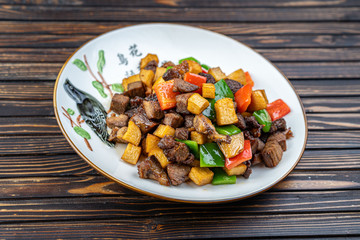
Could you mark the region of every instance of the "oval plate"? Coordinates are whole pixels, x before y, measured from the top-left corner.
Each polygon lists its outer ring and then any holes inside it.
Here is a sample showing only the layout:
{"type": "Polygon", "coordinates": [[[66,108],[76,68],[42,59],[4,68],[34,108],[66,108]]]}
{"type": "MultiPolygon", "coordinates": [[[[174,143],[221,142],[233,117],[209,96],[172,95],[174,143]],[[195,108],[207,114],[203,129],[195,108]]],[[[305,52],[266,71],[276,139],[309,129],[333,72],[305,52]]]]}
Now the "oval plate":
{"type": "Polygon", "coordinates": [[[99,36],[83,45],[66,61],[57,78],[54,90],[54,105],[56,118],[61,129],[67,140],[77,153],[93,167],[101,173],[114,181],[131,189],[149,195],[170,200],[197,203],[210,203],[244,199],[265,191],[286,177],[294,168],[300,159],[304,151],[307,138],[307,124],[304,109],[299,98],[290,82],[272,63],[250,48],[226,36],[202,29],[187,26],[172,24],[143,24],[115,30],[99,36]],[[294,137],[287,141],[288,148],[278,166],[272,169],[261,166],[255,166],[249,180],[239,177],[236,184],[215,186],[210,184],[200,187],[192,183],[186,183],[179,186],[168,187],[160,185],[155,181],[146,179],[139,179],[137,172],[137,167],[124,162],[120,158],[125,148],[125,144],[119,144],[114,148],[106,146],[87,124],[83,123],[76,127],[79,114],[75,101],[68,95],[64,88],[65,79],[69,79],[75,87],[94,96],[108,111],[111,99],[109,90],[93,81],[103,82],[101,75],[108,85],[121,82],[123,78],[138,72],[139,60],[148,53],[153,53],[158,55],[160,63],[166,60],[176,62],[182,58],[192,56],[210,66],[219,66],[227,74],[241,67],[250,73],[255,83],[255,89],[266,89],[267,95],[270,102],[281,98],[291,107],[291,113],[286,116],[286,121],[294,133],[294,137]],[[85,56],[87,60],[87,66],[85,62],[85,56]]]}

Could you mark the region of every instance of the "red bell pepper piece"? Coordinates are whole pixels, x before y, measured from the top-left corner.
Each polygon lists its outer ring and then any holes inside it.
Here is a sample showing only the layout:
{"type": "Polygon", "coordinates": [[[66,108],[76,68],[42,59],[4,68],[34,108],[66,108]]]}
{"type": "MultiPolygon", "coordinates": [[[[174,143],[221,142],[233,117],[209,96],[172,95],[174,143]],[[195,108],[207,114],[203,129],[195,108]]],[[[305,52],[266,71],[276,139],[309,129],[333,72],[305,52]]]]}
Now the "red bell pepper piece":
{"type": "Polygon", "coordinates": [[[175,81],[172,80],[156,85],[154,89],[161,108],[163,110],[171,109],[172,108],[176,106],[176,96],[181,93],[175,92],[173,92],[173,88],[174,82],[175,81]]]}
{"type": "Polygon", "coordinates": [[[184,81],[188,82],[195,85],[199,86],[199,89],[193,92],[197,93],[202,94],[202,84],[205,83],[206,83],[206,77],[198,75],[193,73],[187,72],[184,77],[184,81]]]}
{"type": "Polygon", "coordinates": [[[231,169],[252,158],[252,153],[250,140],[245,140],[244,143],[244,149],[241,153],[236,156],[232,158],[226,158],[225,161],[225,167],[230,170],[231,169]]]}
{"type": "Polygon", "coordinates": [[[282,99],[278,99],[273,102],[269,104],[268,104],[266,109],[270,116],[272,120],[273,121],[274,121],[283,117],[289,113],[291,111],[289,107],[282,99]]]}
{"type": "Polygon", "coordinates": [[[246,84],[246,85],[239,89],[235,94],[235,100],[237,104],[237,108],[238,112],[242,113],[246,111],[251,102],[251,99],[252,87],[250,84],[246,84]]]}
{"type": "Polygon", "coordinates": [[[254,84],[254,83],[249,73],[250,72],[245,72],[245,76],[246,84],[250,84],[253,88],[254,84]]]}

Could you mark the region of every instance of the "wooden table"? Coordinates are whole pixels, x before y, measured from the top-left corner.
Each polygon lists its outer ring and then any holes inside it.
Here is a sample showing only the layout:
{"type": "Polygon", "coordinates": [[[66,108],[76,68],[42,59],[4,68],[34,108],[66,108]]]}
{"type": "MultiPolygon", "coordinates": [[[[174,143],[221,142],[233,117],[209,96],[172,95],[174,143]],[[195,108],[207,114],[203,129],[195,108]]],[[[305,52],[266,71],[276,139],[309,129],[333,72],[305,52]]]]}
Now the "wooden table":
{"type": "Polygon", "coordinates": [[[185,239],[204,238],[242,238],[303,239],[311,237],[338,239],[360,237],[360,16],[360,1],[350,0],[305,1],[257,0],[238,1],[234,0],[209,1],[201,0],[111,1],[81,0],[0,0],[0,85],[0,154],[0,239],[17,238],[31,239],[102,238],[185,239]],[[118,28],[144,22],[175,22],[199,27],[225,34],[254,48],[272,61],[288,76],[300,95],[305,106],[309,123],[309,137],[305,153],[297,167],[290,175],[271,190],[247,200],[217,205],[195,205],[164,201],[133,192],[110,181],[93,170],[71,148],[61,133],[55,120],[52,103],[52,95],[55,79],[63,63],[78,46],[99,34],[118,28]]]}

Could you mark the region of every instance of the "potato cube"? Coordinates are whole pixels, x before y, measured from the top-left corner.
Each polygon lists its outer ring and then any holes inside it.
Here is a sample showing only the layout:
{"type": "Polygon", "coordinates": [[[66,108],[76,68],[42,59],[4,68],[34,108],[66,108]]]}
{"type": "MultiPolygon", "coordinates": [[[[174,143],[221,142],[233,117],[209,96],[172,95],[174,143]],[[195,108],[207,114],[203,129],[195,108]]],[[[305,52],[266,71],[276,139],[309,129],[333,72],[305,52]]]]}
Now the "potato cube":
{"type": "Polygon", "coordinates": [[[163,76],[163,75],[167,70],[166,68],[162,67],[157,67],[155,72],[154,81],[163,76]]]}
{"type": "Polygon", "coordinates": [[[159,162],[163,169],[164,168],[169,164],[167,163],[169,163],[167,158],[164,153],[163,150],[158,147],[153,149],[152,149],[149,154],[149,156],[154,155],[159,162]]]}
{"type": "Polygon", "coordinates": [[[189,177],[195,184],[200,186],[211,183],[213,178],[214,174],[209,168],[205,167],[192,167],[190,173],[189,172],[189,177]]]}
{"type": "Polygon", "coordinates": [[[123,160],[131,164],[135,165],[138,161],[141,154],[141,147],[136,146],[130,143],[129,143],[126,148],[121,158],[123,160]]]}
{"type": "Polygon", "coordinates": [[[200,64],[194,61],[190,60],[186,60],[189,66],[189,72],[192,73],[198,74],[198,73],[202,72],[202,68],[200,64]]]}
{"type": "Polygon", "coordinates": [[[224,98],[216,101],[215,105],[216,117],[217,124],[221,126],[222,125],[226,125],[233,124],[238,122],[238,120],[234,106],[233,100],[230,98],[224,98]]]}
{"type": "Polygon", "coordinates": [[[127,143],[127,141],[123,139],[123,137],[126,132],[128,128],[129,127],[124,127],[120,128],[117,132],[116,139],[117,137],[117,142],[123,143],[127,143]]]}
{"type": "Polygon", "coordinates": [[[163,83],[166,81],[161,77],[159,77],[154,83],[152,87],[152,89],[154,89],[156,85],[161,84],[159,83],[163,83]]]}
{"type": "Polygon", "coordinates": [[[191,134],[191,140],[197,142],[199,144],[204,144],[207,142],[207,138],[206,135],[200,133],[196,131],[192,131],[191,134]]]}
{"type": "Polygon", "coordinates": [[[140,75],[138,74],[134,75],[133,75],[127,78],[123,79],[122,84],[124,88],[125,92],[126,91],[128,90],[128,86],[129,84],[134,82],[141,81],[140,79],[140,75]]]}
{"type": "Polygon", "coordinates": [[[244,71],[241,69],[239,69],[235,71],[228,75],[227,78],[233,80],[240,82],[242,85],[246,85],[246,79],[244,71]]]}
{"type": "Polygon", "coordinates": [[[242,131],[241,133],[237,134],[231,136],[231,142],[229,143],[221,142],[219,145],[219,147],[223,153],[226,158],[231,158],[236,156],[241,152],[243,151],[244,147],[244,136],[242,131]]]}
{"type": "Polygon", "coordinates": [[[194,93],[188,100],[188,104],[187,109],[188,111],[194,114],[199,114],[203,111],[209,106],[209,102],[199,94],[198,93],[194,93]]]}
{"type": "Polygon", "coordinates": [[[214,84],[210,83],[204,83],[202,86],[202,96],[205,98],[213,98],[211,99],[215,98],[215,88],[214,84]]]}
{"type": "Polygon", "coordinates": [[[251,96],[251,102],[247,109],[247,110],[251,112],[261,110],[266,108],[268,103],[266,95],[264,90],[254,90],[256,91],[252,91],[251,96]]]}
{"type": "Polygon", "coordinates": [[[245,172],[247,168],[247,166],[243,163],[241,163],[241,164],[231,169],[230,170],[225,167],[223,169],[229,176],[236,175],[243,175],[245,172]]]}
{"type": "Polygon", "coordinates": [[[147,134],[144,144],[144,149],[145,153],[149,153],[152,150],[158,147],[158,144],[160,140],[161,139],[151,134],[147,134]]]}
{"type": "Polygon", "coordinates": [[[160,124],[156,130],[155,130],[153,134],[158,137],[161,138],[165,137],[165,135],[167,135],[174,136],[175,134],[175,129],[168,125],[166,125],[160,124]]]}
{"type": "Polygon", "coordinates": [[[132,121],[129,121],[128,128],[124,135],[123,134],[122,139],[128,142],[134,144],[132,145],[138,146],[141,140],[141,131],[139,127],[132,121]]]}
{"type": "Polygon", "coordinates": [[[215,67],[217,68],[210,68],[208,72],[208,74],[211,74],[214,78],[216,82],[226,78],[226,74],[222,72],[221,68],[219,67],[215,67]]]}
{"type": "Polygon", "coordinates": [[[151,70],[141,69],[140,72],[140,79],[144,84],[146,87],[151,88],[152,86],[154,76],[154,72],[151,70]]]}
{"type": "Polygon", "coordinates": [[[153,60],[155,60],[158,64],[159,62],[159,60],[156,54],[152,54],[148,53],[145,57],[141,59],[140,65],[140,69],[141,69],[145,68],[148,64],[150,62],[153,60]]]}

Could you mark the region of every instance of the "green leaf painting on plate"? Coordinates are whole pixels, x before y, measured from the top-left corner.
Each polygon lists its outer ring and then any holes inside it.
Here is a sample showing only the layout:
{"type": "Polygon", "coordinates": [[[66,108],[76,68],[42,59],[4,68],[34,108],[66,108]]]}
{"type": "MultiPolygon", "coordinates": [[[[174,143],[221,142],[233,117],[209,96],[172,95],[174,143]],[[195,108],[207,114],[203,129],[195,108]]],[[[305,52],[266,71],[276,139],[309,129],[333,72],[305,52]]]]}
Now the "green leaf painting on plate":
{"type": "Polygon", "coordinates": [[[73,64],[77,66],[80,70],[85,71],[87,70],[87,68],[85,64],[82,60],[78,59],[75,59],[73,62],[73,64]]]}
{"type": "Polygon", "coordinates": [[[124,92],[124,89],[122,85],[123,84],[117,83],[111,85],[112,90],[116,91],[117,92],[124,92]]]}
{"type": "Polygon", "coordinates": [[[105,64],[104,50],[100,50],[98,54],[99,56],[99,60],[98,58],[97,65],[98,70],[102,75],[103,71],[103,68],[105,64]]]}
{"type": "Polygon", "coordinates": [[[106,96],[108,95],[104,92],[104,88],[102,84],[97,81],[93,81],[92,84],[94,87],[95,88],[97,89],[100,95],[104,98],[108,97],[106,96]]]}
{"type": "Polygon", "coordinates": [[[90,138],[91,140],[91,137],[89,133],[87,131],[80,127],[76,126],[73,127],[75,128],[73,128],[78,135],[84,138],[89,140],[90,138]]]}
{"type": "Polygon", "coordinates": [[[70,108],[69,107],[66,111],[71,115],[74,115],[75,114],[74,110],[73,110],[70,108]]]}

